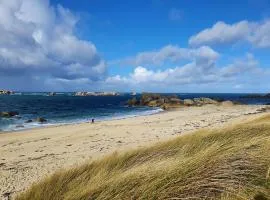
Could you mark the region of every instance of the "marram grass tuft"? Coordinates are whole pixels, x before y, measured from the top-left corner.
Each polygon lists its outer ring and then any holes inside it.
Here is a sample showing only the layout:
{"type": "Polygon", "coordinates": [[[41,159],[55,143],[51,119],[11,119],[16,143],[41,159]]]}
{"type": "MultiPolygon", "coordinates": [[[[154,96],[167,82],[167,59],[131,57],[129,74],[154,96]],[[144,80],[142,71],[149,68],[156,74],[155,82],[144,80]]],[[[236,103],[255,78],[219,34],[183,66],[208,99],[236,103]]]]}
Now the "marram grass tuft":
{"type": "Polygon", "coordinates": [[[146,148],[121,154],[115,153],[110,155],[103,159],[71,169],[64,171],[58,172],[46,179],[34,185],[25,192],[17,196],[16,200],[27,200],[31,199],[40,200],[122,200],[148,199],[153,200],[159,199],[182,200],[209,199],[232,200],[263,200],[270,199],[270,115],[266,116],[248,123],[245,123],[221,130],[199,131],[189,135],[181,136],[176,139],[167,142],[159,143],[153,146],[146,148]]]}

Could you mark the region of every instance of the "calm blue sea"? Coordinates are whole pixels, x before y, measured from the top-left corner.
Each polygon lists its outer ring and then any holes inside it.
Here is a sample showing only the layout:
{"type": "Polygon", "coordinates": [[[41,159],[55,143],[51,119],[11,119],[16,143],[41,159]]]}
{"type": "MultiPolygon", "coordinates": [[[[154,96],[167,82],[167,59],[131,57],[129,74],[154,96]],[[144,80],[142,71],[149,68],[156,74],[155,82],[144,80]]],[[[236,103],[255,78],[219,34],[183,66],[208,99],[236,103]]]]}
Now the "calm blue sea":
{"type": "MultiPolygon", "coordinates": [[[[96,97],[92,96],[84,97],[72,96],[72,93],[59,93],[55,96],[48,96],[47,93],[16,93],[15,95],[5,96],[0,96],[0,111],[15,111],[19,112],[19,116],[11,118],[0,118],[0,131],[6,131],[28,129],[37,127],[61,124],[79,123],[89,121],[93,118],[97,121],[116,119],[131,117],[142,115],[147,115],[163,111],[159,108],[137,107],[127,107],[125,104],[128,99],[133,98],[128,94],[122,94],[119,96],[96,97]],[[35,122],[29,123],[24,123],[28,120],[37,118],[38,117],[42,117],[48,120],[46,123],[39,123],[35,122]]],[[[266,99],[260,98],[256,99],[250,98],[239,98],[247,94],[192,94],[188,93],[186,94],[178,94],[181,99],[200,97],[204,97],[217,98],[227,100],[234,100],[249,104],[265,104],[270,103],[270,99],[266,99]]]]}

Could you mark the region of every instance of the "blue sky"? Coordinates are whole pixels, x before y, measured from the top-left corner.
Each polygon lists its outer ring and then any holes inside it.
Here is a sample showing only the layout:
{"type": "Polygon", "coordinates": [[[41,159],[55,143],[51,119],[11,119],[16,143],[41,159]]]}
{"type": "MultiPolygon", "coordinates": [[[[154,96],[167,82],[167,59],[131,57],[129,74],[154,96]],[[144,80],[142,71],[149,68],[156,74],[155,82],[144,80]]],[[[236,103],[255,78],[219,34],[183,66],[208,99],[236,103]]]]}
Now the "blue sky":
{"type": "Polygon", "coordinates": [[[129,1],[117,0],[113,1],[105,0],[11,0],[0,2],[0,29],[2,34],[0,38],[0,88],[29,91],[68,91],[95,90],[173,92],[270,92],[270,63],[269,59],[270,47],[270,0],[207,1],[145,0],[129,1]]]}

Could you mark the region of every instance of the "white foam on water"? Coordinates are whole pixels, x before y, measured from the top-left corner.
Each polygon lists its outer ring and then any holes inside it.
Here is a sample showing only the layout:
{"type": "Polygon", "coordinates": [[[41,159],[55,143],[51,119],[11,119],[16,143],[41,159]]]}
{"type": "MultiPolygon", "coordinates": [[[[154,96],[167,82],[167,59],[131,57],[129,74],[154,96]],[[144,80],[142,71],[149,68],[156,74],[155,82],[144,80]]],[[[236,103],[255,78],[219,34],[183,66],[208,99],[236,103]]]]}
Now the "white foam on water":
{"type": "MultiPolygon", "coordinates": [[[[54,126],[58,126],[72,124],[78,124],[83,123],[90,122],[92,118],[88,117],[84,117],[86,118],[80,118],[61,122],[48,119],[48,122],[44,123],[34,122],[29,123],[25,123],[21,120],[17,121],[17,123],[7,125],[7,126],[1,128],[0,131],[5,132],[18,131],[31,129],[45,127],[54,126]]],[[[102,117],[97,117],[96,116],[95,121],[102,121],[117,120],[141,116],[145,116],[155,114],[163,111],[163,109],[159,108],[155,108],[157,109],[145,110],[136,110],[127,114],[128,113],[123,113],[119,112],[114,114],[114,115],[102,117]]]]}

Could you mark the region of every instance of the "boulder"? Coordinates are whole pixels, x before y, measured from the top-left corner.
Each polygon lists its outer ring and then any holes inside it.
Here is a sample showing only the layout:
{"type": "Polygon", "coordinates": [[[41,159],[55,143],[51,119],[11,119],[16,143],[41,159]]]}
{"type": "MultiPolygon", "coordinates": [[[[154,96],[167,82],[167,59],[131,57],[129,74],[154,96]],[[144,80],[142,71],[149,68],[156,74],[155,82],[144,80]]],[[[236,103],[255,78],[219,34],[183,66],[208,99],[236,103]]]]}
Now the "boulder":
{"type": "Polygon", "coordinates": [[[228,100],[229,101],[225,101],[221,102],[221,104],[219,105],[224,106],[233,106],[235,104],[233,102],[228,100]]]}
{"type": "Polygon", "coordinates": [[[218,101],[214,100],[210,98],[201,98],[204,103],[207,104],[218,104],[218,101]]]}
{"type": "Polygon", "coordinates": [[[161,105],[162,104],[159,104],[157,100],[153,100],[149,102],[148,101],[147,106],[152,107],[157,107],[161,105]]]}
{"type": "Polygon", "coordinates": [[[160,98],[162,99],[158,99],[157,102],[160,106],[161,105],[165,103],[168,103],[168,100],[165,98],[160,98]]]}
{"type": "Polygon", "coordinates": [[[217,104],[219,102],[215,100],[208,98],[202,97],[200,98],[194,98],[194,102],[199,105],[213,104],[217,104]]]}
{"type": "Polygon", "coordinates": [[[30,123],[34,121],[32,120],[29,120],[25,121],[25,123],[30,123]]]}
{"type": "Polygon", "coordinates": [[[44,118],[40,117],[39,117],[35,120],[38,122],[43,123],[48,121],[44,118]]]}
{"type": "Polygon", "coordinates": [[[162,104],[164,105],[160,106],[161,109],[166,110],[169,108],[167,104],[162,104]]]}
{"type": "Polygon", "coordinates": [[[187,106],[194,106],[195,104],[195,102],[191,99],[184,99],[184,105],[187,106]]]}
{"type": "Polygon", "coordinates": [[[136,98],[136,97],[133,98],[128,100],[127,104],[129,104],[127,105],[131,107],[132,106],[136,106],[140,103],[136,98]]]}
{"type": "Polygon", "coordinates": [[[15,111],[11,111],[7,112],[0,112],[0,117],[3,117],[8,118],[13,117],[17,115],[19,115],[19,113],[15,111]]]}
{"type": "Polygon", "coordinates": [[[140,104],[143,105],[147,105],[150,101],[157,100],[162,98],[160,94],[150,93],[143,93],[140,100],[140,104]]]}
{"type": "Polygon", "coordinates": [[[175,104],[183,104],[184,103],[183,100],[182,100],[178,98],[170,98],[169,101],[170,103],[175,104]]]}

